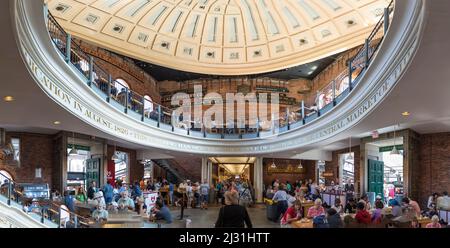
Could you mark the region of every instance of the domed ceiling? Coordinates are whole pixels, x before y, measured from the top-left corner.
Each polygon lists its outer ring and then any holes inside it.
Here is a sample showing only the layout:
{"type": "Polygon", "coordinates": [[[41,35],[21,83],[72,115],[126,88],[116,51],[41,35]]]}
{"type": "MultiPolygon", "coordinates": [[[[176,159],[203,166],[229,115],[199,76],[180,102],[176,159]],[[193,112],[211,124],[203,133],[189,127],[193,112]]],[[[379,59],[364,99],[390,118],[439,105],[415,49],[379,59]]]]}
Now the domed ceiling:
{"type": "Polygon", "coordinates": [[[46,0],[49,10],[66,30],[73,35],[113,51],[147,62],[175,69],[191,72],[220,75],[238,75],[263,73],[283,69],[317,60],[362,44],[382,15],[390,0],[46,0]]]}

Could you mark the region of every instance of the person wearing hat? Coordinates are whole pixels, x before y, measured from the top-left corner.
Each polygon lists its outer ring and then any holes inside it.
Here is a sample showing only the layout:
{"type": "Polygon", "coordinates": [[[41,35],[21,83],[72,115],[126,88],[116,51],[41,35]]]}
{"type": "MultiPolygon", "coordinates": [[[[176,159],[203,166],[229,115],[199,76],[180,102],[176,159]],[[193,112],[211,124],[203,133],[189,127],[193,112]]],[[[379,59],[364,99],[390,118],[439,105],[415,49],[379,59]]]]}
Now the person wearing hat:
{"type": "Polygon", "coordinates": [[[32,203],[28,209],[29,212],[40,213],[40,207],[39,202],[35,197],[33,200],[32,198],[32,203]]]}
{"type": "Polygon", "coordinates": [[[135,205],[132,199],[130,197],[129,199],[128,191],[125,191],[121,193],[121,197],[117,203],[119,207],[120,211],[121,210],[125,209],[134,210],[135,206],[135,205]]]}
{"type": "Polygon", "coordinates": [[[109,214],[107,210],[105,210],[105,205],[101,204],[97,204],[96,209],[92,214],[92,218],[93,218],[97,221],[107,221],[109,214]]]}

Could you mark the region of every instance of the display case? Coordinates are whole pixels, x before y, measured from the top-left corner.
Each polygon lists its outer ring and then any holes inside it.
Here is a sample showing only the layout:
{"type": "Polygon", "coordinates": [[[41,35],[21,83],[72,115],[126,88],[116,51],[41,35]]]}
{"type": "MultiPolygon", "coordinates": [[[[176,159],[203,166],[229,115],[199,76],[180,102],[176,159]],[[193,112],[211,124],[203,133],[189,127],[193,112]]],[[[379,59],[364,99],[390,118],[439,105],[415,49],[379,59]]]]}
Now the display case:
{"type": "Polygon", "coordinates": [[[23,193],[25,197],[30,198],[44,199],[48,199],[50,198],[50,194],[49,185],[47,184],[38,184],[28,183],[20,184],[20,185],[23,189],[23,193]]]}

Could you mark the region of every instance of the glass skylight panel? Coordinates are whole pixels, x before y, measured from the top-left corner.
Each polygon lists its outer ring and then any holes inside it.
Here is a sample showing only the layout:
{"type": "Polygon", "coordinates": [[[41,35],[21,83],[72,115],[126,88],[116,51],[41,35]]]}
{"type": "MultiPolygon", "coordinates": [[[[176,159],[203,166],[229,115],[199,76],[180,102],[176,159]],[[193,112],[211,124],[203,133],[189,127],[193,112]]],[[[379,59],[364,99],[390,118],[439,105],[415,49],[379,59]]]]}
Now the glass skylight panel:
{"type": "Polygon", "coordinates": [[[150,3],[151,3],[152,0],[139,0],[135,5],[131,7],[127,10],[126,15],[129,16],[133,17],[134,16],[144,7],[150,3]]]}
{"type": "Polygon", "coordinates": [[[253,14],[251,10],[251,7],[247,0],[241,0],[241,1],[243,4],[244,8],[245,16],[249,29],[250,34],[252,38],[252,40],[258,40],[259,38],[258,33],[254,19],[253,14]]]}
{"type": "Polygon", "coordinates": [[[183,14],[183,12],[179,10],[177,10],[175,14],[171,17],[169,24],[167,27],[167,31],[170,32],[174,32],[178,23],[181,18],[183,14]]]}
{"type": "Polygon", "coordinates": [[[218,17],[213,17],[212,20],[212,24],[211,22],[208,26],[208,41],[211,42],[215,42],[216,40],[217,25],[218,21],[218,17]]]}
{"type": "Polygon", "coordinates": [[[283,9],[283,11],[288,20],[294,29],[295,28],[296,28],[300,26],[300,25],[297,19],[286,5],[283,9]]]}
{"type": "Polygon", "coordinates": [[[261,4],[264,10],[263,12],[264,14],[265,23],[267,23],[268,27],[268,34],[279,34],[279,30],[273,18],[273,17],[267,7],[264,0],[260,0],[260,4],[261,4]]]}
{"type": "Polygon", "coordinates": [[[197,28],[200,17],[200,15],[196,14],[198,15],[196,15],[192,18],[192,22],[189,24],[187,34],[190,37],[195,37],[195,35],[197,28]]]}
{"type": "Polygon", "coordinates": [[[334,0],[322,0],[322,2],[323,2],[327,5],[332,9],[335,11],[339,10],[340,8],[341,10],[341,6],[337,4],[334,0]]]}
{"type": "Polygon", "coordinates": [[[238,37],[237,22],[237,18],[235,17],[229,17],[228,20],[228,30],[230,37],[230,43],[234,43],[238,42],[238,37]]]}
{"type": "Polygon", "coordinates": [[[149,23],[152,25],[155,25],[163,14],[168,8],[169,7],[162,5],[164,6],[159,6],[159,8],[151,15],[149,19],[149,23]]]}
{"type": "Polygon", "coordinates": [[[306,0],[297,0],[298,4],[304,9],[313,20],[316,20],[320,18],[320,16],[309,4],[304,1],[306,0]]]}

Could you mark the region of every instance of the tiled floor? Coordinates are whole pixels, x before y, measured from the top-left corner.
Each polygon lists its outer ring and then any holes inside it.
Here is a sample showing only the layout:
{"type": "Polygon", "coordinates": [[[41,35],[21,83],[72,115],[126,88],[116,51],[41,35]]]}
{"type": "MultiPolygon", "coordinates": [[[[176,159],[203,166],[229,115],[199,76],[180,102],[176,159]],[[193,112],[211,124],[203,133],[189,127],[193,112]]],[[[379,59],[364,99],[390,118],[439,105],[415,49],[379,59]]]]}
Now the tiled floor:
{"type": "MultiPolygon", "coordinates": [[[[218,216],[220,207],[216,206],[214,207],[209,207],[208,210],[194,209],[185,209],[184,213],[186,217],[182,220],[178,219],[180,212],[179,208],[171,210],[174,220],[172,224],[164,224],[162,228],[182,228],[186,227],[186,219],[191,219],[191,228],[213,228],[218,216]]],[[[277,223],[268,220],[266,216],[266,210],[263,205],[259,205],[247,209],[254,228],[278,228],[280,225],[277,223]]]]}

